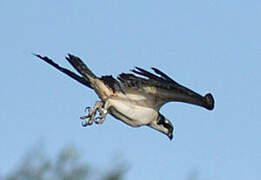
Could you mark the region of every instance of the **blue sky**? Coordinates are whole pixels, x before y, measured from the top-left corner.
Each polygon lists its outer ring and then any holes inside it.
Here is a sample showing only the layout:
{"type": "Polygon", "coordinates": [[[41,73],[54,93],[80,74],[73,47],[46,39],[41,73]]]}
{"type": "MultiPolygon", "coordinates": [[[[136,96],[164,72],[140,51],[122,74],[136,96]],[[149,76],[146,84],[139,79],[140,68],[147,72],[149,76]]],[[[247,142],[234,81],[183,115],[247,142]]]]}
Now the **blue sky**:
{"type": "Polygon", "coordinates": [[[255,0],[243,1],[210,0],[188,1],[126,1],[112,0],[88,1],[78,0],[72,1],[30,0],[24,1],[0,0],[0,19],[1,23],[0,34],[1,67],[0,110],[0,174],[4,174],[13,169],[26,150],[42,139],[46,142],[49,154],[54,154],[65,145],[73,144],[79,148],[85,160],[101,170],[110,167],[111,161],[118,163],[126,160],[130,168],[126,176],[126,180],[141,179],[186,179],[190,172],[198,170],[200,179],[221,180],[234,179],[243,180],[247,179],[256,180],[260,179],[261,146],[260,135],[261,123],[260,119],[261,63],[261,20],[260,1],[255,0]],[[175,139],[170,142],[167,137],[147,127],[131,128],[109,116],[102,126],[93,125],[87,128],[81,128],[79,116],[83,115],[84,107],[93,105],[97,99],[95,93],[32,56],[32,52],[50,56],[61,65],[70,68],[64,57],[69,52],[82,58],[85,62],[97,75],[108,74],[116,75],[137,66],[145,68],[156,67],[162,70],[178,82],[202,94],[212,92],[216,101],[214,112],[196,106],[179,103],[168,103],[160,111],[176,125],[175,139]]]}

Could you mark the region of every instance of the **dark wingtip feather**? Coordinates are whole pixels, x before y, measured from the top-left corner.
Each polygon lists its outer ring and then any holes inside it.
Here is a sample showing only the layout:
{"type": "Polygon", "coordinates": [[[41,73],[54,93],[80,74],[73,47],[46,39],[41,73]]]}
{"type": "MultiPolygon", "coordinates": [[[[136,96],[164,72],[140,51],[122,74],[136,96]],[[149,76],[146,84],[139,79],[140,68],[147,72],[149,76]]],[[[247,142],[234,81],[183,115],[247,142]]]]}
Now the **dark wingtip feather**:
{"type": "Polygon", "coordinates": [[[151,69],[157,74],[158,74],[166,80],[167,80],[173,83],[177,84],[177,82],[176,82],[166,74],[159,70],[159,69],[152,67],[151,69]]]}
{"type": "Polygon", "coordinates": [[[37,57],[40,58],[41,56],[40,55],[35,53],[31,53],[32,55],[37,57]]]}
{"type": "Polygon", "coordinates": [[[164,80],[162,78],[144,69],[139,67],[134,67],[137,69],[131,70],[131,71],[135,73],[146,77],[150,79],[158,80],[162,81],[160,80],[164,80]]]}
{"type": "Polygon", "coordinates": [[[136,73],[141,75],[141,71],[139,67],[135,66],[134,69],[130,69],[131,72],[136,73]]]}
{"type": "Polygon", "coordinates": [[[129,71],[134,72],[136,68],[135,66],[134,69],[130,69],[129,71]]]}
{"type": "Polygon", "coordinates": [[[46,59],[50,59],[48,57],[39,55],[40,54],[33,53],[31,54],[43,60],[46,59]]]}
{"type": "Polygon", "coordinates": [[[213,110],[214,108],[215,101],[214,100],[213,95],[210,93],[209,93],[204,96],[204,97],[206,104],[206,108],[209,110],[213,110]]]}
{"type": "MultiPolygon", "coordinates": [[[[69,70],[60,66],[51,59],[46,56],[42,56],[38,54],[34,53],[32,53],[32,54],[41,59],[45,62],[62,72],[66,74],[75,80],[90,88],[93,88],[90,85],[89,81],[80,76],[69,70]]],[[[68,58],[70,57],[66,57],[66,59],[68,58]]]]}
{"type": "Polygon", "coordinates": [[[136,69],[140,71],[145,71],[145,70],[139,67],[135,66],[136,69]]]}
{"type": "Polygon", "coordinates": [[[33,55],[41,59],[47,63],[51,65],[60,70],[61,69],[62,69],[59,65],[53,62],[52,59],[51,59],[46,56],[42,56],[38,54],[33,53],[33,55]]]}
{"type": "Polygon", "coordinates": [[[132,72],[140,75],[144,75],[142,73],[134,69],[133,69],[129,71],[131,71],[132,72]]]}
{"type": "Polygon", "coordinates": [[[78,58],[70,53],[67,54],[68,58],[72,59],[70,58],[78,58]]]}
{"type": "Polygon", "coordinates": [[[160,70],[156,69],[158,68],[152,67],[150,68],[155,72],[160,70]]]}
{"type": "Polygon", "coordinates": [[[68,53],[66,57],[65,56],[66,60],[70,61],[74,56],[72,54],[68,53]]]}

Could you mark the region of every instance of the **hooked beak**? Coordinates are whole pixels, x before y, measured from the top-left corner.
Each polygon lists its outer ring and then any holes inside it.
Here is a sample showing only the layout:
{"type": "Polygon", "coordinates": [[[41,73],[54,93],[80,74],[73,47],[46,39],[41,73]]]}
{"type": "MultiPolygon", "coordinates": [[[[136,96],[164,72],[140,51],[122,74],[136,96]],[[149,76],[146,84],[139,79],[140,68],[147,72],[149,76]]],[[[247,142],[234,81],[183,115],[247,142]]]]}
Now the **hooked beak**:
{"type": "Polygon", "coordinates": [[[173,134],[172,133],[168,135],[168,136],[170,140],[170,142],[173,138],[173,134]]]}

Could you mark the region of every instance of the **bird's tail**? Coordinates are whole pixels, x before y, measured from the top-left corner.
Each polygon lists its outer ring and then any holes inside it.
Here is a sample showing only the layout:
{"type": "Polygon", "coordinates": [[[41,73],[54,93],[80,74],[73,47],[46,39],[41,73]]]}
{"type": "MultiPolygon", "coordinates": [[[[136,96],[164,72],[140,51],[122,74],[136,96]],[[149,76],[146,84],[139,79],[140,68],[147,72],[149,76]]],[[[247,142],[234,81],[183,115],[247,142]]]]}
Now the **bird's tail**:
{"type": "Polygon", "coordinates": [[[67,58],[66,56],[67,61],[84,77],[84,79],[86,79],[90,84],[92,86],[94,79],[97,79],[97,77],[84,63],[80,58],[70,54],[69,53],[67,58]]]}

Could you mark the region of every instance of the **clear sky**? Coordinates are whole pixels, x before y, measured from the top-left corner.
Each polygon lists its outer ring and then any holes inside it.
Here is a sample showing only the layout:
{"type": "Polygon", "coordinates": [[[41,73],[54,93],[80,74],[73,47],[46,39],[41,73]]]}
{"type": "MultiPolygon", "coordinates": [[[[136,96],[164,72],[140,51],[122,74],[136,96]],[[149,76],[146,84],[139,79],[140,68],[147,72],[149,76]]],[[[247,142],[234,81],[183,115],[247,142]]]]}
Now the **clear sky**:
{"type": "Polygon", "coordinates": [[[4,174],[12,169],[26,150],[44,138],[50,154],[54,154],[66,144],[76,144],[85,159],[99,169],[111,167],[111,161],[116,163],[127,160],[129,168],[126,180],[169,179],[185,180],[191,171],[198,171],[200,179],[218,180],[245,179],[257,180],[261,178],[260,166],[261,160],[261,121],[260,117],[261,83],[261,4],[259,0],[239,1],[234,0],[162,1],[137,1],[103,0],[95,1],[77,0],[73,1],[33,0],[22,1],[0,0],[0,48],[1,56],[0,67],[1,71],[0,81],[1,85],[0,92],[0,174],[4,174]],[[138,66],[145,68],[156,67],[165,72],[178,82],[202,94],[213,93],[216,102],[214,112],[196,106],[180,103],[168,103],[160,111],[176,125],[176,131],[173,141],[154,130],[146,127],[138,128],[131,128],[109,116],[102,126],[95,125],[82,129],[79,117],[83,115],[84,108],[94,104],[97,98],[93,91],[76,82],[30,54],[39,53],[51,57],[61,65],[71,68],[63,58],[68,52],[81,57],[84,61],[97,75],[108,74],[116,75],[138,66]]]}

